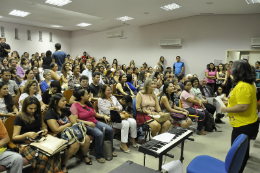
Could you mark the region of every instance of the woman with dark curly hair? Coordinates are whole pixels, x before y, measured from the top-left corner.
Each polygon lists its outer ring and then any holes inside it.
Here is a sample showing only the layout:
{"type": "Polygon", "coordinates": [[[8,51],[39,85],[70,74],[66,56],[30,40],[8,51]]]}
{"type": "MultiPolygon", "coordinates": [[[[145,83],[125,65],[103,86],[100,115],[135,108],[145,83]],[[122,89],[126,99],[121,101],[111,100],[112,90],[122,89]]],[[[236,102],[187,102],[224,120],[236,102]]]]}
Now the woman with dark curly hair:
{"type": "Polygon", "coordinates": [[[8,92],[8,85],[6,83],[2,82],[0,82],[0,118],[1,118],[3,122],[8,118],[11,116],[16,116],[17,113],[18,115],[18,111],[14,104],[14,102],[13,98],[8,92]]]}
{"type": "Polygon", "coordinates": [[[259,123],[258,116],[256,112],[257,107],[256,88],[255,83],[254,85],[255,78],[252,74],[252,70],[249,63],[245,61],[241,60],[239,61],[235,61],[232,66],[231,71],[231,78],[233,78],[233,83],[236,84],[235,88],[231,91],[230,96],[228,100],[228,107],[221,107],[221,111],[224,113],[228,113],[229,120],[231,125],[233,129],[231,137],[231,143],[233,143],[237,137],[241,134],[245,134],[249,137],[248,143],[248,147],[244,159],[243,163],[240,169],[239,173],[242,173],[246,165],[249,155],[250,143],[250,139],[255,139],[258,133],[259,127],[259,123]]]}

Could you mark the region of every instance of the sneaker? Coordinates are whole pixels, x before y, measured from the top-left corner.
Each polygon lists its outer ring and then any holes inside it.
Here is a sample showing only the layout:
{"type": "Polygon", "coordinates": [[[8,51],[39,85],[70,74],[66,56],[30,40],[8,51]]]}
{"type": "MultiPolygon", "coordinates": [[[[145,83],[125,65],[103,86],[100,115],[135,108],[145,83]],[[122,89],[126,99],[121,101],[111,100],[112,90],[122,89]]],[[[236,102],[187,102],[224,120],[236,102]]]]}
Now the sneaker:
{"type": "Polygon", "coordinates": [[[199,135],[206,135],[206,132],[204,130],[200,132],[199,131],[195,134],[199,135]]]}

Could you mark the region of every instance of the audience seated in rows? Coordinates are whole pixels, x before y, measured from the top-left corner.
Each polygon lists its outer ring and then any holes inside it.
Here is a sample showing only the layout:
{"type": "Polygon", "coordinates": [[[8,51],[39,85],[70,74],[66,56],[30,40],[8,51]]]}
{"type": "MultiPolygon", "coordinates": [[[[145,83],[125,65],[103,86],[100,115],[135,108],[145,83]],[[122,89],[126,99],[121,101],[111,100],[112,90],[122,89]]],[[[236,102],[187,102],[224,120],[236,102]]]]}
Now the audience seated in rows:
{"type": "Polygon", "coordinates": [[[42,95],[42,100],[45,105],[48,105],[52,96],[57,93],[61,93],[61,89],[60,82],[54,80],[54,81],[51,82],[50,87],[50,88],[44,91],[42,95]]]}
{"type": "Polygon", "coordinates": [[[116,93],[120,95],[130,95],[134,97],[134,93],[132,91],[129,87],[126,81],[127,81],[127,76],[125,74],[121,74],[123,75],[120,75],[119,80],[119,82],[116,86],[116,93]]]}

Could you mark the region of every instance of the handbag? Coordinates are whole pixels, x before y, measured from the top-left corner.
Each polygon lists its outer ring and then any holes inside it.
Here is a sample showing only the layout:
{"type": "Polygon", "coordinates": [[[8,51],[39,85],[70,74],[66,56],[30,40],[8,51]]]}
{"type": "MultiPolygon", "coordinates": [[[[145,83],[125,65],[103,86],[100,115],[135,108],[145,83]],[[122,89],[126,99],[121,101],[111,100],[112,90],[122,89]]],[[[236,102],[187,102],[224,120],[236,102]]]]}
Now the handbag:
{"type": "Polygon", "coordinates": [[[48,156],[51,156],[67,148],[67,141],[63,139],[60,139],[51,135],[47,134],[46,137],[43,137],[37,142],[30,143],[30,146],[32,146],[36,147],[38,151],[48,156]]]}
{"type": "Polygon", "coordinates": [[[130,113],[129,115],[126,111],[121,111],[123,112],[120,112],[121,119],[124,120],[128,119],[130,117],[130,113]]]}
{"type": "Polygon", "coordinates": [[[172,118],[176,120],[176,119],[181,120],[187,119],[185,118],[187,117],[183,114],[171,112],[170,115],[172,118]]]}
{"type": "Polygon", "coordinates": [[[121,116],[119,112],[115,110],[110,110],[110,114],[111,120],[112,122],[121,123],[122,121],[122,120],[121,116]]]}
{"type": "Polygon", "coordinates": [[[160,123],[162,123],[170,119],[170,113],[164,113],[164,115],[162,118],[161,115],[157,114],[159,115],[150,115],[149,113],[148,117],[149,116],[155,120],[160,123]]]}
{"type": "Polygon", "coordinates": [[[85,143],[85,138],[87,130],[85,126],[82,122],[78,122],[80,123],[77,123],[70,127],[65,128],[61,133],[61,138],[67,141],[67,144],[70,145],[77,141],[81,144],[85,143]],[[84,139],[81,141],[79,140],[84,139]]]}

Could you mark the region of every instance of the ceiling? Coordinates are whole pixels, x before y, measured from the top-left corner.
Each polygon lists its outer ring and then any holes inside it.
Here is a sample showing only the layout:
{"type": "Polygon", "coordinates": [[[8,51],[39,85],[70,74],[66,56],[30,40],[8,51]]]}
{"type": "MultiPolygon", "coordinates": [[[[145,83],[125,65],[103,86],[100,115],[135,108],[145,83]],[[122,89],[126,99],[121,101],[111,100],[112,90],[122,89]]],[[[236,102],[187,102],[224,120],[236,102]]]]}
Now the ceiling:
{"type": "Polygon", "coordinates": [[[58,29],[72,31],[83,29],[93,31],[101,31],[128,24],[130,25],[141,26],[146,25],[198,15],[211,15],[202,13],[225,14],[253,14],[260,13],[260,4],[252,4],[248,5],[244,0],[71,0],[72,2],[62,7],[50,5],[45,3],[46,0],[0,0],[0,15],[5,17],[0,19],[0,21],[43,27],[52,28],[50,25],[60,25],[64,27],[58,29]],[[11,16],[9,14],[13,9],[30,12],[31,14],[23,18],[19,17],[11,16]],[[170,11],[165,11],[159,7],[172,3],[176,3],[182,6],[181,8],[170,11]],[[116,20],[116,18],[126,16],[132,17],[135,19],[124,22],[116,20]],[[75,25],[83,22],[93,24],[83,28],[75,25]],[[150,14],[143,14],[147,12],[150,14]]]}

